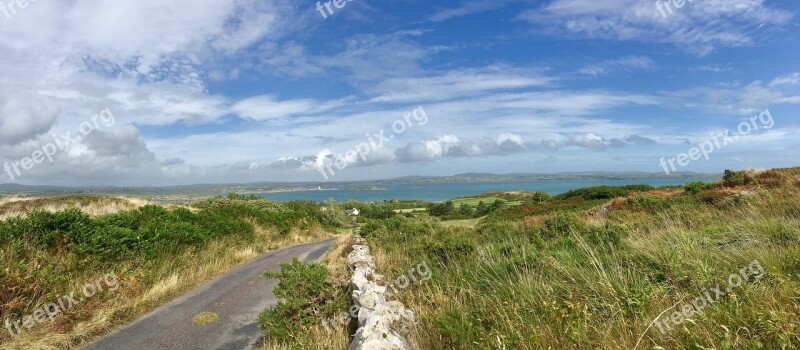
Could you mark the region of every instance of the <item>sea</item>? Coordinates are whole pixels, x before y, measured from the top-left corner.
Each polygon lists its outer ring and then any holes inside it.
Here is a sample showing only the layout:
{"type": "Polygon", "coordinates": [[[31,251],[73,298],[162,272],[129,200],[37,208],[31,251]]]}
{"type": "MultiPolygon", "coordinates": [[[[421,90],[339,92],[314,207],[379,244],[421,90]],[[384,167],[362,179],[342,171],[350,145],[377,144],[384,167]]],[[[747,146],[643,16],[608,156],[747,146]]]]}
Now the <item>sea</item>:
{"type": "Polygon", "coordinates": [[[299,200],[319,202],[329,199],[333,199],[342,202],[349,200],[355,200],[363,202],[376,202],[395,199],[402,200],[420,200],[432,202],[440,202],[468,195],[473,195],[488,192],[513,191],[541,191],[555,195],[579,188],[602,185],[615,186],[638,184],[650,185],[656,187],[674,185],[682,185],[689,182],[700,181],[712,182],[714,178],[696,179],[598,180],[542,180],[494,182],[412,183],[370,185],[381,189],[353,189],[354,185],[350,184],[339,187],[336,183],[318,189],[305,191],[295,191],[255,194],[273,201],[286,201],[299,200]]]}

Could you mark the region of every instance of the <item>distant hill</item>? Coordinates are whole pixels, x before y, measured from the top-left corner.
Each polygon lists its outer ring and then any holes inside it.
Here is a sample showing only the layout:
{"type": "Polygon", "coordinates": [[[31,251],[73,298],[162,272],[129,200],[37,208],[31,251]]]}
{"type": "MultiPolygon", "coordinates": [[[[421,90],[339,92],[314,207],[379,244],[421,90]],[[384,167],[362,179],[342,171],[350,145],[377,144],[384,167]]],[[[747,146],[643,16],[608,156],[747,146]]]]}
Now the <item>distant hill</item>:
{"type": "Polygon", "coordinates": [[[721,174],[710,174],[687,172],[673,174],[668,176],[662,173],[630,172],[566,172],[552,174],[530,173],[516,173],[504,174],[482,173],[463,173],[450,176],[405,176],[391,179],[363,181],[323,182],[266,182],[214,184],[200,184],[154,187],[81,186],[58,186],[7,184],[0,184],[0,193],[61,194],[116,194],[149,196],[172,195],[207,196],[224,195],[230,192],[249,193],[312,190],[320,188],[345,187],[369,188],[386,184],[413,183],[481,182],[516,181],[549,180],[627,180],[650,179],[704,179],[721,177],[721,174]]]}

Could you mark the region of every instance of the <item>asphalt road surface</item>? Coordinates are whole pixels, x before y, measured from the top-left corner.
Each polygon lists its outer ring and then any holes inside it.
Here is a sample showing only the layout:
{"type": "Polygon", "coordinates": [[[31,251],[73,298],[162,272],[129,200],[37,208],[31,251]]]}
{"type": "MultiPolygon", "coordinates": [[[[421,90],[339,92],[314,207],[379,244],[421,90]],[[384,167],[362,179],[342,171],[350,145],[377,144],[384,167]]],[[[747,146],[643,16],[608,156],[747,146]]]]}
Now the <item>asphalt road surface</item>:
{"type": "Polygon", "coordinates": [[[289,262],[294,257],[307,261],[317,260],[334,245],[336,238],[318,242],[293,246],[264,254],[245,264],[193,290],[162,306],[132,323],[88,345],[85,350],[146,350],[167,349],[171,350],[194,349],[242,350],[251,348],[260,338],[262,334],[258,327],[257,318],[259,313],[268,307],[276,304],[276,299],[271,290],[277,285],[277,280],[268,280],[261,275],[267,270],[278,271],[280,263],[289,262]],[[217,321],[204,325],[193,322],[194,317],[203,312],[212,312],[220,316],[217,321]]]}

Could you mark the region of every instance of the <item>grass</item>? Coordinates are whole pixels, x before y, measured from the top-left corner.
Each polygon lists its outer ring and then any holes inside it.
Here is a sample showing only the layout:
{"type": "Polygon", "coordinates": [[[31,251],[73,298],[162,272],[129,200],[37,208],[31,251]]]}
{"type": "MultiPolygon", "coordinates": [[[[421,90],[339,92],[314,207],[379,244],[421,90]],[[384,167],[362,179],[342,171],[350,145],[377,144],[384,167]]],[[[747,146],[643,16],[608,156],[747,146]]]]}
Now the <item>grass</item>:
{"type": "Polygon", "coordinates": [[[395,209],[394,212],[397,213],[406,213],[423,212],[427,211],[427,208],[412,208],[408,209],[395,209]]]}
{"type": "Polygon", "coordinates": [[[219,320],[219,315],[213,312],[206,311],[198,314],[193,318],[193,323],[197,325],[207,325],[215,323],[219,320]]]}
{"type": "MultiPolygon", "coordinates": [[[[800,168],[762,171],[728,172],[721,183],[657,189],[632,186],[622,188],[598,187],[578,190],[556,197],[518,192],[495,195],[519,198],[521,205],[500,207],[481,218],[445,221],[422,212],[414,216],[392,215],[390,204],[326,203],[327,213],[308,203],[280,203],[243,199],[211,199],[187,208],[159,209],[147,206],[114,214],[83,216],[71,211],[31,211],[0,223],[0,289],[0,317],[22,314],[113,268],[122,283],[118,292],[96,297],[54,324],[43,324],[12,339],[0,335],[2,349],[73,348],[143,314],[165,301],[265,251],[284,244],[327,237],[333,229],[346,234],[343,206],[364,208],[362,232],[372,248],[379,273],[389,277],[403,275],[408,267],[427,261],[433,278],[401,290],[397,298],[416,314],[417,323],[411,328],[411,341],[422,349],[787,349],[800,348],[800,168]],[[726,286],[731,275],[748,268],[756,261],[765,274],[747,280],[704,310],[662,334],[652,321],[672,317],[673,311],[719,284],[726,286]],[[140,253],[105,262],[85,255],[100,248],[131,249],[140,253]],[[174,235],[169,226],[152,225],[161,222],[179,224],[195,235],[174,237],[181,243],[162,248],[161,234],[174,235]],[[96,227],[128,229],[116,236],[76,234],[96,227]],[[134,243],[129,238],[142,236],[148,243],[134,243]]],[[[329,335],[321,321],[332,310],[308,308],[306,304],[349,299],[346,259],[351,242],[344,238],[324,258],[325,275],[317,268],[314,276],[326,275],[323,291],[305,303],[299,295],[283,294],[302,318],[280,326],[293,331],[281,340],[268,336],[261,349],[347,349],[350,330],[341,327],[329,335]]],[[[290,283],[304,283],[294,275],[285,277],[290,283]]]]}
{"type": "Polygon", "coordinates": [[[110,197],[78,195],[73,195],[69,196],[45,197],[22,197],[12,196],[0,198],[0,220],[16,217],[24,216],[33,211],[40,210],[51,212],[56,212],[68,209],[77,209],[91,216],[97,216],[132,210],[150,204],[147,200],[136,198],[110,197]]]}
{"type": "Polygon", "coordinates": [[[54,323],[47,322],[36,325],[13,338],[6,332],[0,333],[0,349],[74,349],[108,331],[133,320],[169,300],[269,250],[295,243],[314,241],[333,236],[330,229],[337,225],[317,210],[316,205],[308,203],[275,203],[262,201],[214,199],[198,203],[191,209],[170,207],[145,206],[134,210],[96,216],[90,216],[74,210],[52,212],[31,210],[26,216],[0,221],[0,319],[15,319],[28,314],[41,305],[57,300],[57,296],[70,292],[112,270],[120,280],[120,288],[113,293],[104,293],[87,300],[68,312],[57,317],[54,323]],[[113,230],[123,234],[110,235],[113,230]]]}
{"type": "Polygon", "coordinates": [[[481,218],[477,218],[473,219],[453,220],[444,221],[441,223],[442,227],[463,227],[472,228],[476,226],[483,219],[481,218]]]}
{"type": "Polygon", "coordinates": [[[786,349],[800,346],[800,168],[777,171],[748,172],[747,176],[730,176],[739,183],[720,183],[686,194],[682,188],[624,192],[608,188],[580,191],[547,202],[497,210],[475,225],[444,225],[438,220],[422,216],[415,218],[398,217],[371,223],[364,227],[382,274],[392,275],[394,268],[412,265],[424,260],[431,261],[434,278],[404,290],[400,297],[407,307],[415,311],[418,321],[411,334],[422,349],[633,349],[699,349],[786,349]],[[720,283],[725,286],[730,275],[755,261],[765,268],[765,277],[748,281],[691,318],[663,334],[652,323],[662,312],[671,315],[673,306],[695,298],[720,283]]]}

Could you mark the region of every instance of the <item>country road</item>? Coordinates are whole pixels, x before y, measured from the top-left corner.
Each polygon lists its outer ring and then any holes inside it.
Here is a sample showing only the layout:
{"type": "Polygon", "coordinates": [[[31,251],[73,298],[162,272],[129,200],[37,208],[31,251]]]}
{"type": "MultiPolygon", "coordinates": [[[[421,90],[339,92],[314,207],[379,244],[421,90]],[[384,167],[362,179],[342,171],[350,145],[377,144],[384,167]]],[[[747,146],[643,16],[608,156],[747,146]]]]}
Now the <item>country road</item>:
{"type": "Polygon", "coordinates": [[[294,256],[306,261],[317,260],[334,245],[336,239],[332,238],[321,242],[297,245],[264,254],[245,264],[195,289],[160,307],[130,324],[88,345],[85,350],[146,350],[167,349],[171,350],[198,349],[240,350],[250,348],[261,336],[257,321],[258,313],[277,302],[271,290],[277,285],[277,280],[268,280],[262,276],[263,272],[269,270],[277,271],[279,264],[290,261],[294,256]],[[219,318],[216,322],[205,325],[198,325],[193,322],[194,317],[200,313],[209,311],[218,314],[219,318]]]}

